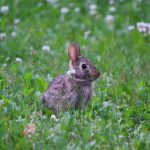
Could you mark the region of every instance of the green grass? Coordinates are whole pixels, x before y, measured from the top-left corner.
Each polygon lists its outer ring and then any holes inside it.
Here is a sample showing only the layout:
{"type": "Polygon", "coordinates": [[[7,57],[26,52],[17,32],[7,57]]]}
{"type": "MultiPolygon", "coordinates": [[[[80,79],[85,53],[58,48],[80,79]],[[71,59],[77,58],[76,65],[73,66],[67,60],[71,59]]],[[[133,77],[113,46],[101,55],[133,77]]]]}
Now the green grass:
{"type": "Polygon", "coordinates": [[[123,150],[128,149],[135,149],[146,150],[150,149],[150,43],[149,45],[150,37],[138,32],[137,28],[128,32],[127,27],[141,21],[147,22],[150,20],[149,9],[150,4],[149,0],[143,0],[141,3],[139,0],[123,1],[116,0],[114,5],[116,12],[109,12],[110,5],[107,0],[100,1],[96,0],[92,1],[89,0],[84,3],[80,1],[66,1],[64,0],[58,1],[54,4],[50,4],[45,0],[12,0],[14,1],[0,0],[0,7],[4,5],[9,5],[9,12],[5,15],[0,12],[0,33],[6,33],[6,37],[0,40],[0,149],[70,149],[119,149],[123,150]],[[74,40],[78,42],[81,47],[81,53],[95,63],[101,72],[101,77],[95,82],[94,95],[90,104],[78,110],[70,110],[59,113],[57,122],[51,119],[52,112],[48,109],[43,107],[41,100],[41,96],[46,89],[49,81],[58,75],[65,73],[68,69],[68,60],[66,52],[67,46],[74,40]],[[35,133],[23,137],[22,132],[28,123],[34,123],[36,127],[35,133]],[[91,17],[88,12],[88,6],[93,3],[97,4],[97,14],[91,17]],[[111,26],[106,24],[105,17],[110,14],[114,16],[114,21],[111,26]],[[63,16],[60,12],[61,7],[69,7],[69,12],[63,16]],[[42,45],[50,45],[50,51],[48,52],[42,50],[42,45]],[[89,30],[91,31],[89,36],[85,38],[84,33],[89,30]],[[17,57],[22,58],[22,63],[15,62],[17,57]],[[75,7],[80,7],[80,13],[74,12],[75,7]],[[17,35],[14,39],[10,34],[15,31],[17,35]],[[20,18],[20,23],[14,24],[14,20],[20,18]]]}

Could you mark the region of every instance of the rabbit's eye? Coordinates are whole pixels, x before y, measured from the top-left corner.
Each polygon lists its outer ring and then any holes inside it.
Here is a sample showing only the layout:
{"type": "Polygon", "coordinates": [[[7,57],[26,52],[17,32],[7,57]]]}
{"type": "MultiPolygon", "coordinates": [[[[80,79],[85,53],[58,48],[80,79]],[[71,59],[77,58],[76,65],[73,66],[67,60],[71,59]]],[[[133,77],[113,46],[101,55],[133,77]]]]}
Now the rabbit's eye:
{"type": "Polygon", "coordinates": [[[87,66],[84,62],[82,65],[82,69],[86,69],[87,67],[87,66]]]}

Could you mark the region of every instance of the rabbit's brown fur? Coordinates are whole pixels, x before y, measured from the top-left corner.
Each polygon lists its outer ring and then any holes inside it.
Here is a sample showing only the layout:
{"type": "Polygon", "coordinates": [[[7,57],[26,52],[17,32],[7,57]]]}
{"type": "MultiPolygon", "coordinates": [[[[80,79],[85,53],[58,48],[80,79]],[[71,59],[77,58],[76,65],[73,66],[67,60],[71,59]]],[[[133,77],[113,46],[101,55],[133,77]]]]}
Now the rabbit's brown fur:
{"type": "Polygon", "coordinates": [[[46,91],[43,96],[43,103],[47,106],[51,108],[56,111],[63,110],[61,109],[73,108],[78,107],[87,103],[91,99],[92,93],[92,81],[96,80],[100,75],[100,74],[97,68],[86,58],[80,55],[80,50],[79,45],[75,42],[70,45],[68,49],[68,53],[70,60],[70,66],[71,72],[73,69],[73,72],[69,75],[67,74],[61,75],[54,79],[49,85],[46,91]]]}

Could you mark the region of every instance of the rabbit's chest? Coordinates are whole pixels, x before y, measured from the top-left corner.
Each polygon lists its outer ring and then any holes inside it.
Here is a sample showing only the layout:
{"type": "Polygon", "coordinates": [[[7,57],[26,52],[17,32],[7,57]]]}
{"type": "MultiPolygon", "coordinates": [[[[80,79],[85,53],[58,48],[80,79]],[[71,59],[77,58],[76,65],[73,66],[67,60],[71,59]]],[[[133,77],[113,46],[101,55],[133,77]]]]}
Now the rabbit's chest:
{"type": "Polygon", "coordinates": [[[92,87],[90,86],[83,86],[85,87],[81,87],[80,90],[79,96],[80,98],[80,102],[83,104],[87,103],[91,98],[92,94],[92,87]]]}

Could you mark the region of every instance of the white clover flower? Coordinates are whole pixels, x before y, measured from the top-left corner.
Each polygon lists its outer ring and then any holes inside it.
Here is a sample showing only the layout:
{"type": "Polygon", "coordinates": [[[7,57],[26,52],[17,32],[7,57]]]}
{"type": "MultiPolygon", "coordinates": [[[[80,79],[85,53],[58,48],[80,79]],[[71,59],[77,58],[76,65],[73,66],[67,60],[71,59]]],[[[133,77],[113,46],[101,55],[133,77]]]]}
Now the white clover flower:
{"type": "Polygon", "coordinates": [[[11,35],[14,39],[17,35],[17,34],[14,30],[11,34],[11,35]]]}
{"type": "Polygon", "coordinates": [[[80,13],[80,8],[78,7],[77,6],[74,10],[74,12],[78,13],[79,11],[80,13]]]}
{"type": "Polygon", "coordinates": [[[67,71],[67,75],[71,75],[75,74],[75,70],[73,69],[67,71]]]}
{"type": "Polygon", "coordinates": [[[42,115],[41,117],[42,119],[46,119],[46,115],[42,115]]]}
{"type": "Polygon", "coordinates": [[[47,45],[43,45],[42,48],[43,51],[49,52],[50,50],[50,46],[47,45]]]}
{"type": "Polygon", "coordinates": [[[136,23],[138,31],[144,33],[145,35],[150,34],[150,23],[141,22],[137,22],[137,25],[136,23]]]}
{"type": "Polygon", "coordinates": [[[145,23],[143,22],[138,22],[137,24],[137,28],[139,32],[145,32],[145,23]]]}
{"type": "Polygon", "coordinates": [[[46,81],[51,82],[53,79],[54,78],[50,75],[52,74],[47,74],[46,79],[46,81]]]}
{"type": "Polygon", "coordinates": [[[53,113],[53,115],[51,115],[51,119],[54,119],[55,121],[56,117],[53,113]]]}
{"type": "Polygon", "coordinates": [[[5,64],[4,62],[3,67],[6,68],[7,66],[6,62],[5,64]]]}
{"type": "Polygon", "coordinates": [[[116,10],[117,9],[113,6],[112,5],[109,9],[110,12],[115,12],[116,10]]]}
{"type": "Polygon", "coordinates": [[[130,31],[132,30],[136,28],[135,27],[134,25],[130,25],[126,28],[130,31]]]}
{"type": "Polygon", "coordinates": [[[2,14],[8,14],[9,10],[9,6],[7,5],[3,5],[5,6],[1,6],[0,11],[2,14]]]}
{"type": "Polygon", "coordinates": [[[16,62],[21,63],[22,63],[22,59],[18,57],[16,58],[16,62]]]}
{"type": "Polygon", "coordinates": [[[52,116],[51,114],[51,119],[55,121],[56,121],[60,120],[53,114],[52,116]]]}
{"type": "Polygon", "coordinates": [[[89,14],[91,15],[95,15],[97,13],[96,8],[97,10],[97,5],[96,4],[93,4],[89,5],[89,14]]]}
{"type": "Polygon", "coordinates": [[[97,9],[97,5],[95,4],[91,4],[90,6],[89,4],[89,9],[92,10],[96,10],[97,9]]]}
{"type": "Polygon", "coordinates": [[[94,140],[89,143],[91,147],[95,145],[96,144],[96,140],[94,140]]]}
{"type": "Polygon", "coordinates": [[[99,55],[98,54],[96,58],[99,62],[101,60],[101,56],[99,55]]]}
{"type": "Polygon", "coordinates": [[[88,36],[92,33],[90,32],[92,31],[88,30],[84,32],[84,36],[85,38],[90,37],[88,36]]]}
{"type": "Polygon", "coordinates": [[[90,10],[89,13],[92,17],[94,15],[98,12],[95,10],[90,10]]]}
{"type": "Polygon", "coordinates": [[[109,4],[112,5],[114,4],[114,0],[109,0],[109,4]]]}
{"type": "Polygon", "coordinates": [[[103,102],[103,108],[105,108],[111,105],[112,104],[108,101],[104,101],[106,102],[103,102]]]}
{"type": "Polygon", "coordinates": [[[51,4],[54,4],[58,1],[56,0],[47,0],[47,2],[51,4]]]}
{"type": "Polygon", "coordinates": [[[0,33],[0,40],[2,40],[6,38],[6,33],[0,33]]]}
{"type": "Polygon", "coordinates": [[[105,18],[105,20],[108,25],[112,25],[114,21],[114,16],[112,15],[107,15],[105,18]]]}
{"type": "Polygon", "coordinates": [[[119,135],[118,138],[121,139],[123,138],[123,135],[119,135]]]}
{"type": "Polygon", "coordinates": [[[4,104],[4,100],[0,100],[0,104],[4,104]]]}
{"type": "Polygon", "coordinates": [[[69,8],[65,7],[62,7],[60,10],[61,14],[67,14],[69,12],[69,8]]]}
{"type": "Polygon", "coordinates": [[[44,5],[43,4],[42,2],[38,2],[37,5],[38,6],[40,7],[44,5]]]}
{"type": "Polygon", "coordinates": [[[10,57],[8,57],[4,60],[9,61],[10,59],[10,57]]]}
{"type": "Polygon", "coordinates": [[[40,91],[36,91],[35,94],[36,96],[41,97],[42,97],[42,93],[40,91]]]}
{"type": "Polygon", "coordinates": [[[20,19],[15,19],[14,22],[14,24],[19,24],[20,23],[20,19]]]}

